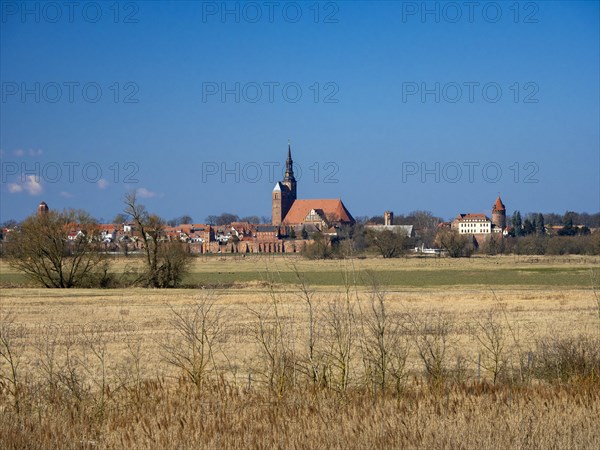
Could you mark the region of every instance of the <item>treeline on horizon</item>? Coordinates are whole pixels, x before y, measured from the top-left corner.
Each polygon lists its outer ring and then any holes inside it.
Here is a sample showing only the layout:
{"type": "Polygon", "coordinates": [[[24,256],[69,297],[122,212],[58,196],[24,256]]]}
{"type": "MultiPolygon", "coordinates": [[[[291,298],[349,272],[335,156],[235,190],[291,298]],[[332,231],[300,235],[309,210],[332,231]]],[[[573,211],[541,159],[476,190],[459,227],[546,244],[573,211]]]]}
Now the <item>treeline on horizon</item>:
{"type": "MultiPolygon", "coordinates": [[[[579,213],[572,211],[567,211],[563,214],[555,213],[539,213],[535,212],[521,213],[517,210],[511,215],[507,215],[507,225],[512,226],[514,217],[521,217],[522,222],[529,221],[531,224],[537,222],[540,214],[543,216],[543,223],[547,226],[563,226],[565,223],[565,217],[570,218],[571,222],[576,226],[585,226],[589,228],[600,228],[600,212],[590,214],[586,212],[579,213]]],[[[430,211],[412,211],[404,216],[404,214],[394,215],[394,225],[413,225],[418,229],[427,227],[422,225],[424,220],[426,224],[432,220],[437,221],[438,224],[446,221],[442,217],[434,216],[430,211]]],[[[354,219],[359,223],[367,223],[384,224],[383,214],[373,216],[359,216],[354,219]]]]}
{"type": "MultiPolygon", "coordinates": [[[[565,217],[569,217],[574,226],[584,226],[590,228],[600,228],[600,212],[594,213],[567,211],[563,214],[553,212],[549,213],[541,213],[533,212],[521,213],[517,210],[511,215],[507,215],[507,224],[511,227],[516,216],[520,216],[524,227],[528,222],[533,224],[539,221],[540,214],[542,215],[545,226],[563,226],[565,222],[565,217]]],[[[394,225],[412,225],[417,229],[429,228],[433,223],[438,224],[446,221],[442,217],[433,215],[431,211],[418,210],[403,214],[394,215],[394,225]]],[[[271,218],[267,216],[260,216],[256,215],[242,216],[227,212],[216,215],[209,215],[204,218],[204,223],[210,225],[221,226],[236,222],[247,222],[253,224],[271,224],[271,218]]],[[[356,224],[384,224],[383,215],[365,216],[355,216],[356,224]]],[[[187,214],[164,221],[169,226],[175,227],[179,225],[196,223],[195,219],[187,214]]],[[[130,217],[120,212],[109,222],[116,224],[130,222],[130,217]]],[[[2,222],[1,228],[14,228],[21,223],[13,219],[2,222]]],[[[101,224],[106,222],[102,217],[96,220],[101,224]]]]}

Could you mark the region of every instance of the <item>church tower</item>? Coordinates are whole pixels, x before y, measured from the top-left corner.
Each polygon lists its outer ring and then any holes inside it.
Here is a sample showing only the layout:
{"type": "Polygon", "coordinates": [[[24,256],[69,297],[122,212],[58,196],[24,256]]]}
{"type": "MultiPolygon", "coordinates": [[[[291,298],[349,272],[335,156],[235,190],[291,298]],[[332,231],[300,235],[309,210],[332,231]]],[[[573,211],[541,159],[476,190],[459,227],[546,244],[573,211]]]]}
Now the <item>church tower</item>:
{"type": "Polygon", "coordinates": [[[291,208],[296,198],[296,181],[293,170],[293,161],[291,155],[291,146],[288,141],[288,154],[286,162],[286,168],[284,180],[280,182],[277,182],[272,192],[272,225],[280,225],[291,208]]]}
{"type": "Polygon", "coordinates": [[[506,210],[505,206],[502,202],[499,195],[492,209],[492,224],[496,227],[502,229],[502,230],[506,228],[506,210]]]}

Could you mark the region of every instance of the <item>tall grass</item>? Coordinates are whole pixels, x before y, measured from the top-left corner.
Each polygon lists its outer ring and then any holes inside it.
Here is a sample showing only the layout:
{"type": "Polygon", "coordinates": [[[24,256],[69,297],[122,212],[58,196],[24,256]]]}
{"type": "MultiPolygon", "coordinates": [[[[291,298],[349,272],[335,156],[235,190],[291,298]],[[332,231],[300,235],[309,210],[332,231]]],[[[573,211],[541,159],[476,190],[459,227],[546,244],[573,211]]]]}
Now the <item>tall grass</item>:
{"type": "Polygon", "coordinates": [[[526,386],[455,383],[433,391],[416,380],[409,382],[401,397],[388,392],[375,395],[369,390],[358,388],[349,390],[342,395],[327,390],[302,387],[288,390],[283,397],[275,397],[265,390],[224,388],[220,385],[205,385],[201,391],[191,382],[169,382],[161,378],[142,382],[138,396],[124,390],[108,391],[106,407],[101,413],[94,402],[77,400],[66,394],[44,398],[37,385],[30,385],[22,392],[23,408],[18,413],[11,408],[3,408],[0,418],[0,445],[5,449],[53,448],[317,448],[599,448],[600,442],[597,419],[600,414],[600,401],[597,386],[586,382],[573,385],[546,385],[526,386]]]}

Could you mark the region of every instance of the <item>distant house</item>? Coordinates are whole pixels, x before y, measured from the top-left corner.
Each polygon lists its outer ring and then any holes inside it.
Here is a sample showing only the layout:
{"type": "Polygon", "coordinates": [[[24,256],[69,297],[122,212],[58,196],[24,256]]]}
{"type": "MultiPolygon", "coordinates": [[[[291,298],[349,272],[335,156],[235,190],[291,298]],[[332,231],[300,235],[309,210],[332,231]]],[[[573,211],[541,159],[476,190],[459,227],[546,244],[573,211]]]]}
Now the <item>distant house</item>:
{"type": "Polygon", "coordinates": [[[456,230],[461,234],[490,234],[492,231],[492,221],[484,214],[476,214],[470,213],[468,214],[459,214],[452,222],[451,227],[456,230]]]}
{"type": "Polygon", "coordinates": [[[499,195],[492,208],[492,219],[488,218],[485,214],[474,213],[462,214],[458,214],[455,219],[451,222],[451,228],[458,231],[461,234],[471,234],[475,235],[480,234],[484,235],[494,233],[506,235],[506,208],[499,195]]]}
{"type": "Polygon", "coordinates": [[[100,239],[105,243],[110,243],[115,241],[118,233],[118,229],[116,225],[112,224],[99,224],[98,227],[100,234],[100,239]]]}
{"type": "Polygon", "coordinates": [[[85,235],[82,230],[78,230],[74,231],[70,231],[67,236],[67,239],[73,241],[85,236],[85,235]]]}
{"type": "Polygon", "coordinates": [[[401,233],[408,237],[414,237],[414,229],[413,225],[372,225],[368,224],[364,226],[367,229],[380,232],[386,230],[391,231],[397,233],[401,233]]]}
{"type": "Polygon", "coordinates": [[[268,225],[258,225],[256,228],[256,239],[259,241],[271,241],[279,239],[280,235],[280,230],[278,226],[268,225]]]}

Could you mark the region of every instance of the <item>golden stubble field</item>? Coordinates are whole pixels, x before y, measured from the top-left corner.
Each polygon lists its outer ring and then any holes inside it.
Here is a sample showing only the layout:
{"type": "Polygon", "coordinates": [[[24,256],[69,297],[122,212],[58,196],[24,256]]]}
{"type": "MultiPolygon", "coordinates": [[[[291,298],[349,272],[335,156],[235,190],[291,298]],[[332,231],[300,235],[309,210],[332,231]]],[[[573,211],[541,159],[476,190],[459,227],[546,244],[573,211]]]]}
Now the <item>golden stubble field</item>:
{"type": "MultiPolygon", "coordinates": [[[[537,363],[541,343],[547,342],[551,359],[562,342],[571,342],[598,364],[597,342],[600,337],[600,304],[596,288],[598,258],[475,258],[467,261],[406,259],[390,261],[378,259],[317,262],[282,258],[230,258],[196,260],[191,274],[261,273],[264,280],[237,281],[220,288],[158,290],[137,288],[56,290],[6,287],[1,290],[0,305],[3,337],[8,336],[19,379],[13,379],[6,358],[1,361],[0,402],[0,443],[3,448],[267,448],[375,448],[597,448],[600,444],[597,422],[600,400],[597,369],[577,366],[585,374],[566,377],[553,358],[544,366],[551,374],[529,372],[537,363]],[[525,271],[532,266],[553,273],[590,272],[590,286],[507,285],[490,283],[490,269],[525,271]],[[411,273],[434,270],[463,274],[459,284],[426,286],[411,288],[351,282],[364,274],[376,279],[379,272],[411,273]],[[443,349],[441,374],[426,368],[418,346],[427,343],[434,352],[443,349]],[[502,342],[502,373],[494,385],[489,352],[483,345],[502,342]],[[307,284],[304,272],[323,275],[343,273],[349,284],[307,284]],[[386,362],[386,382],[378,378],[376,357],[379,343],[393,363],[386,362]],[[381,317],[380,305],[384,304],[388,336],[378,342],[374,317],[381,317]],[[296,282],[277,282],[282,272],[296,282]],[[396,367],[406,350],[406,367],[396,367]],[[347,359],[341,358],[343,344],[348,346],[347,359]],[[486,283],[479,282],[478,273],[486,273],[486,283]],[[500,339],[480,339],[486,332],[500,339]]],[[[115,271],[123,269],[132,262],[118,261],[115,271]]],[[[0,262],[3,273],[10,270],[0,262]]]]}
{"type": "MultiPolygon", "coordinates": [[[[496,317],[503,325],[519,333],[520,343],[526,347],[542,336],[596,335],[600,329],[597,295],[593,288],[593,270],[600,260],[592,257],[549,258],[529,257],[474,258],[469,260],[433,259],[403,259],[395,260],[371,259],[344,261],[308,261],[296,258],[266,257],[253,259],[230,256],[226,258],[206,258],[195,261],[191,272],[217,274],[221,273],[240,272],[259,272],[275,282],[255,281],[236,283],[227,288],[158,290],[138,288],[116,289],[84,289],[56,290],[29,288],[2,288],[0,306],[4,316],[10,312],[14,318],[13,325],[26,340],[39,340],[46,332],[79,334],[94,333],[105,339],[108,352],[114,365],[123,357],[123,342],[134,335],[142,341],[147,355],[145,370],[149,373],[163,373],[170,368],[160,363],[161,356],[158,348],[173,332],[174,311],[179,313],[186,307],[209,297],[221,315],[223,332],[218,340],[243,377],[252,371],[250,361],[256,353],[255,322],[257,311],[271,316],[275,301],[280,314],[295,328],[295,339],[302,344],[307,327],[308,309],[301,287],[303,271],[344,274],[349,286],[305,285],[311,296],[316,322],[333,301],[349,298],[358,310],[368,311],[374,288],[367,285],[353,285],[352,280],[368,272],[375,279],[379,270],[436,270],[449,272],[467,269],[472,271],[471,283],[466,285],[413,288],[400,288],[396,286],[378,286],[377,292],[384,295],[387,311],[391,316],[406,314],[423,318],[440,312],[452,322],[452,334],[462,354],[470,360],[477,358],[478,344],[470,335],[469,330],[491,310],[502,311],[496,317]],[[479,285],[478,271],[487,271],[491,268],[528,268],[533,265],[539,269],[574,268],[590,271],[590,286],[586,287],[479,285]],[[298,279],[290,284],[277,283],[278,273],[297,271],[298,279]]],[[[114,270],[123,269],[132,262],[120,258],[114,270]]],[[[1,271],[11,271],[4,263],[1,271]]]]}

